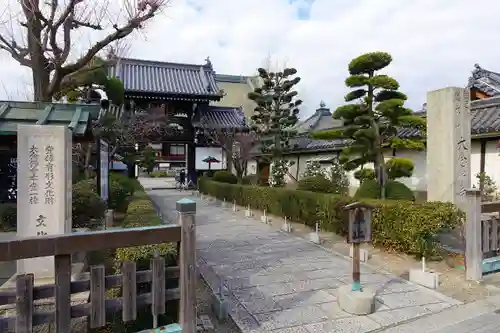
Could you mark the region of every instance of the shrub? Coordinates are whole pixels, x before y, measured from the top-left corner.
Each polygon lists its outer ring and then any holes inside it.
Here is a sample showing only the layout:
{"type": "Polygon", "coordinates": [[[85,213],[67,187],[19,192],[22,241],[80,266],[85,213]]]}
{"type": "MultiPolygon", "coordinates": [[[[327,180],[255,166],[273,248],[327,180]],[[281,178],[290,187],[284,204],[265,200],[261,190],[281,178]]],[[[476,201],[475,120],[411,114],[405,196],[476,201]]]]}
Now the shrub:
{"type": "MultiPolygon", "coordinates": [[[[415,201],[415,197],[411,189],[410,189],[403,183],[392,180],[388,180],[385,186],[385,198],[389,200],[400,200],[415,201]]],[[[380,186],[377,180],[365,180],[360,186],[355,194],[355,198],[366,199],[380,199],[380,186]]]]}
{"type": "Polygon", "coordinates": [[[257,185],[259,181],[259,176],[255,174],[251,174],[253,175],[248,175],[243,177],[241,180],[241,184],[246,185],[257,185]]]}
{"type": "Polygon", "coordinates": [[[301,179],[298,183],[298,190],[309,191],[313,192],[326,193],[335,193],[334,184],[328,179],[321,175],[315,175],[317,176],[312,176],[301,179]]]}
{"type": "MultiPolygon", "coordinates": [[[[371,204],[375,207],[372,225],[374,245],[405,253],[420,255],[425,247],[425,252],[434,254],[438,251],[439,247],[435,239],[438,233],[450,230],[463,222],[464,215],[451,204],[438,202],[427,202],[419,204],[406,201],[364,199],[360,201],[371,204]]],[[[343,208],[346,204],[353,203],[356,199],[337,195],[317,193],[306,191],[264,187],[227,184],[212,181],[206,178],[200,178],[199,183],[200,191],[222,199],[231,200],[236,200],[237,204],[245,206],[250,204],[252,208],[262,210],[266,209],[268,213],[280,216],[286,216],[292,220],[303,223],[312,227],[318,222],[321,228],[345,236],[348,228],[348,217],[343,208]]]]}
{"type": "Polygon", "coordinates": [[[237,176],[230,172],[226,171],[217,171],[213,176],[213,180],[219,182],[231,184],[235,184],[239,181],[238,180],[237,176]]]}
{"type": "Polygon", "coordinates": [[[335,193],[343,195],[347,195],[349,188],[349,179],[346,172],[344,168],[338,161],[339,160],[334,160],[332,165],[326,172],[326,178],[330,179],[335,189],[334,192],[335,193]]]}
{"type": "Polygon", "coordinates": [[[4,204],[0,204],[0,232],[5,231],[3,232],[16,231],[17,223],[17,205],[14,203],[2,203],[4,204]]]}
{"type": "MultiPolygon", "coordinates": [[[[371,179],[365,179],[360,185],[360,186],[356,192],[354,197],[356,198],[375,199],[379,199],[380,197],[381,191],[380,186],[377,180],[371,179]]],[[[371,170],[369,169],[363,169],[366,170],[371,170]]]]}
{"type": "Polygon", "coordinates": [[[109,194],[108,207],[117,211],[122,212],[126,212],[128,203],[128,198],[130,194],[127,189],[123,185],[123,183],[118,180],[114,179],[110,179],[109,186],[109,194]]]}
{"type": "Polygon", "coordinates": [[[142,188],[140,184],[137,180],[138,179],[128,177],[117,173],[111,173],[110,176],[110,181],[114,180],[120,183],[123,188],[124,188],[128,195],[133,196],[136,190],[141,190],[142,188]]]}
{"type": "Polygon", "coordinates": [[[362,183],[367,180],[372,180],[376,178],[375,171],[372,169],[366,168],[368,169],[364,168],[354,172],[354,178],[358,180],[361,184],[362,183]]]}
{"type": "Polygon", "coordinates": [[[325,170],[321,165],[319,161],[306,161],[306,168],[302,176],[302,177],[307,178],[315,176],[322,176],[325,174],[325,170]]]}
{"type": "Polygon", "coordinates": [[[100,224],[105,215],[106,205],[99,196],[96,191],[96,186],[94,180],[83,180],[73,185],[72,192],[72,210],[73,228],[93,228],[96,224],[100,224]]]}
{"type": "Polygon", "coordinates": [[[154,171],[150,173],[149,176],[153,178],[158,178],[169,177],[169,174],[165,171],[154,171]]]}
{"type": "Polygon", "coordinates": [[[393,180],[398,178],[407,177],[411,177],[413,173],[414,168],[414,164],[411,159],[405,158],[394,157],[387,161],[386,164],[387,175],[388,179],[393,180]]]}
{"type": "Polygon", "coordinates": [[[400,182],[392,180],[388,180],[385,186],[385,191],[386,197],[387,199],[396,200],[400,200],[415,201],[415,197],[411,189],[409,188],[404,184],[400,182]]]}

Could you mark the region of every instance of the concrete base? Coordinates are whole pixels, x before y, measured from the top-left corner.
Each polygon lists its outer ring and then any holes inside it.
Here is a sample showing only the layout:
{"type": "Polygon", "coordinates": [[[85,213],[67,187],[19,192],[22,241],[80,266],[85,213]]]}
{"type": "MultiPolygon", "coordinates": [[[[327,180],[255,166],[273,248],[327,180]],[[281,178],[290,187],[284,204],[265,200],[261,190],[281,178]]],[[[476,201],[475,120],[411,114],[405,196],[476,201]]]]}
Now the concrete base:
{"type": "Polygon", "coordinates": [[[320,244],[321,242],[321,238],[320,240],[319,234],[315,233],[317,232],[313,232],[308,235],[308,237],[309,241],[316,244],[320,244]]]}
{"type": "Polygon", "coordinates": [[[337,298],[339,307],[344,311],[351,314],[356,315],[367,315],[373,313],[375,310],[375,292],[370,290],[371,289],[364,288],[360,291],[352,291],[352,285],[345,285],[337,288],[337,298]]]}
{"type": "MultiPolygon", "coordinates": [[[[370,258],[369,253],[368,251],[364,249],[360,249],[360,261],[363,262],[367,262],[369,259],[370,258]]],[[[353,248],[351,245],[349,255],[352,259],[353,255],[353,248]]]]}
{"type": "Polygon", "coordinates": [[[288,223],[284,223],[281,228],[281,230],[286,232],[291,233],[292,231],[292,225],[288,223]]]}
{"type": "Polygon", "coordinates": [[[253,215],[252,211],[247,209],[245,212],[245,217],[252,217],[253,215]]]}
{"type": "Polygon", "coordinates": [[[227,302],[223,298],[218,295],[215,295],[214,300],[212,304],[212,309],[214,313],[218,320],[223,321],[227,320],[228,314],[228,306],[227,302]]]}
{"type": "Polygon", "coordinates": [[[427,271],[422,271],[422,269],[410,269],[409,276],[409,280],[414,283],[418,284],[431,289],[436,289],[439,285],[439,275],[436,273],[431,272],[427,271]]]}
{"type": "Polygon", "coordinates": [[[266,215],[262,215],[261,217],[261,221],[262,223],[266,223],[266,224],[270,222],[270,218],[266,215]]]}

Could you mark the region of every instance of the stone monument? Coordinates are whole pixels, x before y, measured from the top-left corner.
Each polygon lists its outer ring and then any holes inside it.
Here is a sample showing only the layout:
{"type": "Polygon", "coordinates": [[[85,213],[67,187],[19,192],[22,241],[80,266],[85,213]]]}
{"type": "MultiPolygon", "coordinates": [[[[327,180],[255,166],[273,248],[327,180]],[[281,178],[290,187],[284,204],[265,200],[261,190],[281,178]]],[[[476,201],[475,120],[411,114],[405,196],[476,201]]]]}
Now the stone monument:
{"type": "MultiPolygon", "coordinates": [[[[65,126],[45,125],[18,125],[18,163],[17,175],[18,179],[17,214],[17,237],[22,238],[71,233],[72,218],[72,134],[65,126]]],[[[17,274],[34,273],[36,277],[44,278],[54,276],[54,263],[53,256],[20,260],[17,264],[17,274]]]]}
{"type": "Polygon", "coordinates": [[[427,97],[427,197],[427,201],[439,201],[450,202],[466,212],[466,190],[471,187],[470,163],[471,155],[471,128],[470,93],[468,89],[452,87],[428,92],[427,97]]]}

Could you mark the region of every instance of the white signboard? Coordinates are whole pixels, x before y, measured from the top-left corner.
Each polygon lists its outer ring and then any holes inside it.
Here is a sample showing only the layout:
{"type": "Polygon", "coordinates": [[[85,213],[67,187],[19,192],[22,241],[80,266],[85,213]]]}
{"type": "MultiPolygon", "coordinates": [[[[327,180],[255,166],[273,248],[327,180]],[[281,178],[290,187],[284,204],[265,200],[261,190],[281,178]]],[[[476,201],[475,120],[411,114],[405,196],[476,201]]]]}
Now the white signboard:
{"type": "Polygon", "coordinates": [[[195,152],[195,162],[196,160],[195,166],[196,170],[209,170],[209,164],[203,161],[204,160],[210,157],[217,159],[220,162],[216,163],[210,163],[210,170],[222,170],[226,169],[226,160],[225,155],[222,148],[216,147],[196,147],[195,152]]]}
{"type": "MultiPolygon", "coordinates": [[[[71,166],[72,150],[72,134],[65,126],[27,125],[18,125],[18,168],[17,227],[17,236],[21,238],[70,233],[72,208],[71,202],[72,174],[71,166]]],[[[53,275],[54,265],[52,257],[26,259],[18,261],[18,273],[33,273],[37,276],[53,275]]]]}

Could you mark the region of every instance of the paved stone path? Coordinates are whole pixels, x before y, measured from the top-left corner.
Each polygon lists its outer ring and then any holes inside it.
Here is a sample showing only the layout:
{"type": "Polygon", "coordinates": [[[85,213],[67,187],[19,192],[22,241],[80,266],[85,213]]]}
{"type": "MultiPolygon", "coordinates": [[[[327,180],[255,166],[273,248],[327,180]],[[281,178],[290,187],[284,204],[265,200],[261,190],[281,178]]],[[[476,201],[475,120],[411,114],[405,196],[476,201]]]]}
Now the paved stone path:
{"type": "MultiPolygon", "coordinates": [[[[224,293],[230,305],[230,315],[243,332],[305,333],[322,332],[381,332],[419,317],[429,316],[461,303],[448,297],[398,278],[372,269],[366,265],[362,265],[362,284],[378,291],[376,311],[373,315],[355,317],[340,310],[336,301],[336,288],[351,281],[351,261],[343,257],[330,252],[303,239],[275,230],[253,218],[246,218],[242,215],[192,197],[197,203],[197,251],[199,271],[213,289],[217,290],[220,284],[224,284],[224,293]]],[[[187,194],[172,190],[157,190],[148,193],[169,220],[176,220],[175,202],[187,194]]]]}

